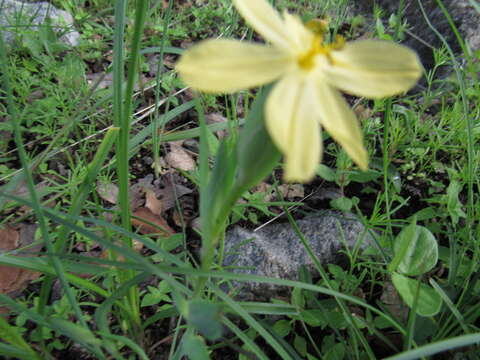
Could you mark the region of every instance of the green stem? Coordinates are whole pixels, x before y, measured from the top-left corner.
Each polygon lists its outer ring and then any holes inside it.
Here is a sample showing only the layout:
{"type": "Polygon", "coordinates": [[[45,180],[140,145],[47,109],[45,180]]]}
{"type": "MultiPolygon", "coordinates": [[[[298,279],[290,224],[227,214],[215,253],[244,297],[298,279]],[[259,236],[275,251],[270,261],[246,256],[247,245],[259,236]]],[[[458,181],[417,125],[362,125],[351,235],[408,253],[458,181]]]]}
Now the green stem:
{"type": "MultiPolygon", "coordinates": [[[[163,20],[163,29],[157,66],[156,82],[155,93],[155,102],[154,119],[158,118],[161,84],[161,78],[164,71],[163,60],[165,49],[165,44],[168,37],[168,27],[170,20],[173,4],[173,0],[169,0],[168,5],[163,20]]],[[[152,139],[154,163],[154,168],[155,174],[158,178],[159,172],[159,162],[160,142],[158,131],[158,124],[155,120],[153,125],[152,139]]],[[[166,105],[166,109],[164,114],[168,112],[170,101],[170,93],[166,105]]],[[[162,131],[165,124],[163,122],[162,131]]]]}
{"type": "MultiPolygon", "coordinates": [[[[128,148],[132,111],[132,100],[137,71],[138,62],[141,42],[147,9],[148,0],[140,0],[136,1],[134,29],[128,64],[128,71],[126,87],[124,97],[122,92],[123,88],[123,64],[124,60],[123,37],[125,25],[126,0],[119,0],[116,5],[115,14],[116,25],[115,30],[114,57],[114,122],[120,129],[116,150],[118,179],[119,185],[119,204],[121,211],[121,220],[123,228],[130,232],[131,228],[131,218],[129,196],[129,155],[128,148]]],[[[135,320],[134,328],[141,329],[140,322],[139,301],[138,289],[134,287],[129,293],[126,300],[131,314],[135,320]]],[[[119,270],[119,276],[122,283],[135,276],[135,272],[131,270],[119,270]]],[[[132,242],[130,237],[125,237],[124,240],[131,248],[132,242]]]]}
{"type": "MultiPolygon", "coordinates": [[[[385,103],[384,120],[383,147],[383,165],[384,185],[385,207],[386,214],[387,220],[387,231],[389,235],[389,239],[392,234],[391,215],[391,208],[389,188],[390,184],[388,170],[390,163],[388,142],[390,130],[390,118],[392,114],[392,99],[388,98],[385,103]]],[[[404,0],[400,0],[398,9],[397,14],[397,23],[395,29],[394,36],[394,40],[398,40],[400,34],[401,22],[401,15],[403,11],[404,7],[404,0]]]]}

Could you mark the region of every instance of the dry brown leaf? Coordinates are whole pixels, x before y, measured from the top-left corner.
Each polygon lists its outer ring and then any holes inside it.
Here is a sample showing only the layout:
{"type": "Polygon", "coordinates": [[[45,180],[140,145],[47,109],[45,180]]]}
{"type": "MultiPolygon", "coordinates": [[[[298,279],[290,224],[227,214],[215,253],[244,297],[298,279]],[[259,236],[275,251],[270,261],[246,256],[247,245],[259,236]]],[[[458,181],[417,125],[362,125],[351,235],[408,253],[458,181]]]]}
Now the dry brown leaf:
{"type": "Polygon", "coordinates": [[[354,111],[357,116],[358,120],[362,122],[370,118],[371,117],[373,112],[371,108],[368,108],[361,104],[360,104],[354,108],[354,111]]]}
{"type": "Polygon", "coordinates": [[[13,250],[17,248],[19,245],[20,234],[17,230],[10,226],[6,226],[5,228],[1,229],[0,230],[0,250],[7,251],[13,250]]]}
{"type": "Polygon", "coordinates": [[[408,318],[408,307],[404,304],[399,295],[392,282],[386,280],[383,290],[382,294],[379,300],[384,303],[386,308],[395,316],[399,319],[406,321],[408,318]]]}
{"type": "Polygon", "coordinates": [[[97,183],[97,191],[101,199],[108,202],[112,204],[117,204],[119,190],[116,184],[99,181],[97,183]]]}
{"type": "MultiPolygon", "coordinates": [[[[27,286],[28,282],[39,277],[40,273],[24,269],[4,265],[0,265],[0,293],[5,294],[12,294],[14,295],[22,290],[27,286]]],[[[8,226],[0,230],[0,251],[11,251],[16,249],[21,246],[20,241],[21,237],[19,232],[12,227],[8,226]]]]}
{"type": "Polygon", "coordinates": [[[275,195],[275,192],[272,186],[264,182],[260,182],[252,191],[254,193],[265,193],[265,196],[263,197],[263,201],[268,202],[272,201],[275,195]]]}
{"type": "Polygon", "coordinates": [[[283,184],[278,187],[278,188],[282,195],[285,199],[290,200],[297,198],[304,198],[304,189],[303,185],[299,184],[283,184]]]}
{"type": "MultiPolygon", "coordinates": [[[[227,118],[222,115],[219,113],[211,113],[205,115],[205,120],[208,125],[210,125],[227,122],[227,118]]],[[[218,130],[220,131],[216,131],[216,134],[219,139],[221,139],[227,135],[228,134],[227,130],[218,130]]]]}
{"type": "Polygon", "coordinates": [[[174,234],[174,230],[170,228],[170,227],[167,223],[162,217],[151,212],[151,210],[145,207],[141,207],[135,211],[132,215],[140,219],[132,218],[132,225],[138,228],[139,232],[142,234],[158,234],[164,237],[168,237],[174,234]],[[148,223],[144,221],[140,220],[141,218],[149,222],[148,223]],[[150,223],[155,225],[148,224],[150,223]]]}
{"type": "Polygon", "coordinates": [[[158,200],[156,196],[155,191],[150,188],[146,188],[145,191],[145,207],[149,209],[153,214],[157,215],[161,215],[162,211],[163,211],[162,201],[158,200]]]}
{"type": "Polygon", "coordinates": [[[192,193],[192,190],[182,185],[169,183],[166,187],[158,191],[157,194],[161,200],[164,212],[171,208],[175,206],[176,199],[188,194],[192,193]]]}
{"type": "Polygon", "coordinates": [[[186,171],[194,170],[196,165],[191,155],[186,152],[182,147],[174,143],[170,143],[170,152],[165,156],[165,160],[171,167],[186,171]]]}

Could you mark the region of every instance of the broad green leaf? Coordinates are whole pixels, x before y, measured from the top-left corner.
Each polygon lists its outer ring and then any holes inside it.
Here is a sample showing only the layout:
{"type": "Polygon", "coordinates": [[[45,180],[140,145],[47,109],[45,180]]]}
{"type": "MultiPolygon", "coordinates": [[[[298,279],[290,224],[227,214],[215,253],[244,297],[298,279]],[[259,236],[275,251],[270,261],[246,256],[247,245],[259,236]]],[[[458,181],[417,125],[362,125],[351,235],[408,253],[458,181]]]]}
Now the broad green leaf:
{"type": "Polygon", "coordinates": [[[299,313],[301,314],[301,318],[304,322],[310,326],[315,327],[321,326],[323,328],[328,325],[328,320],[326,314],[326,312],[321,310],[306,310],[299,313]]]}
{"type": "Polygon", "coordinates": [[[323,164],[319,164],[316,172],[320,177],[327,181],[333,182],[335,179],[336,178],[334,170],[323,164]]]}
{"type": "Polygon", "coordinates": [[[420,275],[429,271],[435,266],[438,260],[438,244],[433,234],[426,228],[415,224],[414,222],[399,233],[395,240],[394,247],[395,257],[393,263],[398,261],[398,266],[389,270],[393,271],[397,271],[405,275],[414,276],[420,275]]]}
{"type": "Polygon", "coordinates": [[[447,189],[447,210],[451,218],[454,225],[458,223],[460,217],[465,218],[466,216],[465,212],[462,209],[463,206],[459,199],[459,194],[462,189],[462,185],[456,180],[452,180],[449,185],[447,189]]]}
{"type": "Polygon", "coordinates": [[[352,209],[353,203],[351,199],[347,197],[342,196],[342,197],[337,198],[330,201],[330,205],[334,208],[335,208],[344,212],[348,212],[352,209]]]}
{"type": "MultiPolygon", "coordinates": [[[[417,314],[423,316],[428,317],[436,315],[440,311],[442,303],[442,299],[435,290],[426,284],[420,283],[420,288],[418,292],[418,297],[416,309],[417,314]]],[[[417,293],[418,280],[406,277],[397,273],[392,273],[392,281],[394,285],[401,297],[410,308],[412,308],[415,301],[415,297],[417,293]]]]}
{"type": "Polygon", "coordinates": [[[430,219],[436,217],[438,214],[438,210],[434,207],[427,207],[418,211],[413,215],[408,218],[408,220],[413,220],[414,217],[418,220],[416,221],[422,221],[430,219]]]}
{"type": "Polygon", "coordinates": [[[379,171],[378,171],[370,169],[367,171],[351,171],[348,175],[348,179],[355,182],[362,183],[366,183],[377,179],[383,174],[379,171]]]}
{"type": "Polygon", "coordinates": [[[346,348],[345,350],[345,345],[341,343],[337,343],[326,352],[323,358],[323,359],[328,360],[343,360],[345,356],[346,348]]]}
{"type": "Polygon", "coordinates": [[[298,307],[299,308],[304,308],[305,306],[305,298],[301,288],[294,288],[292,292],[291,300],[292,304],[298,307]]]}
{"type": "Polygon", "coordinates": [[[222,325],[220,320],[221,316],[220,306],[209,301],[205,300],[193,300],[189,303],[188,318],[188,323],[192,326],[205,337],[210,340],[218,339],[222,334],[222,325]]]}
{"type": "Polygon", "coordinates": [[[291,322],[287,320],[279,320],[273,325],[273,329],[280,337],[284,337],[288,335],[292,329],[291,322]]]}
{"type": "Polygon", "coordinates": [[[189,359],[194,360],[209,360],[210,358],[208,348],[205,343],[202,337],[194,334],[190,332],[187,332],[182,339],[182,350],[183,354],[188,356],[189,359]]]}
{"type": "Polygon", "coordinates": [[[306,339],[296,334],[294,340],[294,346],[297,351],[301,356],[305,357],[307,353],[307,344],[306,339]]]}

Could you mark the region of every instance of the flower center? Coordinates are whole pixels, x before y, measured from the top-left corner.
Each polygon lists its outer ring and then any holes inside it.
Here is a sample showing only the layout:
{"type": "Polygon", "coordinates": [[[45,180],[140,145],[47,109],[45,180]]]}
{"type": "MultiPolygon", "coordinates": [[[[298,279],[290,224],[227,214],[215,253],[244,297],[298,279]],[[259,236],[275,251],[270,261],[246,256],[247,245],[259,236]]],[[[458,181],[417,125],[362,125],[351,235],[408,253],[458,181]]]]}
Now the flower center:
{"type": "Polygon", "coordinates": [[[330,55],[332,50],[337,50],[341,49],[345,45],[345,41],[343,37],[339,35],[336,36],[334,41],[325,45],[323,37],[321,34],[315,34],[312,44],[309,51],[299,57],[298,64],[302,69],[307,70],[311,70],[315,65],[315,57],[318,55],[325,55],[330,64],[333,64],[333,60],[330,55]]]}

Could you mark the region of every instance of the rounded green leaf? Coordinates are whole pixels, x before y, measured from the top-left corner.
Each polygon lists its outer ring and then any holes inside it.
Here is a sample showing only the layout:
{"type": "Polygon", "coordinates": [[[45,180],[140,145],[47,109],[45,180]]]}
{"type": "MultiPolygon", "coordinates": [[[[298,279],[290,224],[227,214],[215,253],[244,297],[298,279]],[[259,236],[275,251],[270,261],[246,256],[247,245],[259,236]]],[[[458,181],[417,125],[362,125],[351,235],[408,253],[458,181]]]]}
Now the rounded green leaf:
{"type": "Polygon", "coordinates": [[[410,276],[415,276],[420,275],[429,271],[435,266],[438,260],[438,244],[433,234],[426,228],[413,223],[400,232],[396,239],[394,244],[395,260],[398,261],[398,265],[396,269],[391,269],[410,276]]]}
{"type": "Polygon", "coordinates": [[[291,322],[287,320],[279,320],[273,325],[273,329],[280,337],[284,337],[288,335],[292,329],[291,322]]]}
{"type": "Polygon", "coordinates": [[[190,360],[209,360],[210,358],[208,348],[201,336],[195,335],[191,332],[187,332],[182,339],[182,354],[187,355],[190,360]]]}
{"type": "Polygon", "coordinates": [[[201,334],[209,340],[215,340],[222,336],[221,310],[220,306],[209,301],[199,299],[201,300],[193,300],[189,302],[188,321],[189,325],[191,325],[201,334]]]}
{"type": "MultiPolygon", "coordinates": [[[[428,285],[421,283],[418,292],[418,298],[416,308],[417,315],[428,317],[436,315],[440,311],[442,303],[442,299],[436,291],[428,285]]],[[[418,280],[406,277],[397,273],[392,273],[392,281],[399,294],[406,304],[412,309],[417,293],[418,280]]]]}

